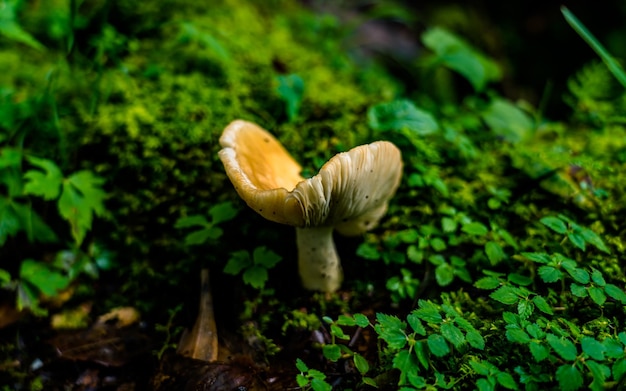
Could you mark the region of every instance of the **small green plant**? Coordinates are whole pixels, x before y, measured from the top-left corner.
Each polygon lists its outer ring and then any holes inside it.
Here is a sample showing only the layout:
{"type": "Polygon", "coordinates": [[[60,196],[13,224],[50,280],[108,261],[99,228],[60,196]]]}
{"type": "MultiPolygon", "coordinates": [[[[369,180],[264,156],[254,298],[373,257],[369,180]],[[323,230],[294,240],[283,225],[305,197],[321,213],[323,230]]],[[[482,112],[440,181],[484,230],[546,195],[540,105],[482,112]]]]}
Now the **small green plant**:
{"type": "Polygon", "coordinates": [[[296,381],[299,387],[306,391],[310,390],[317,391],[332,391],[332,386],[325,381],[326,375],[320,371],[315,369],[309,369],[307,365],[299,358],[296,361],[296,366],[300,373],[296,377],[296,381]]]}
{"type": "Polygon", "coordinates": [[[183,306],[184,305],[180,304],[175,307],[168,310],[169,317],[166,324],[155,324],[155,331],[160,333],[164,333],[165,335],[163,342],[159,350],[153,350],[153,354],[160,360],[165,352],[169,349],[178,347],[178,343],[172,341],[173,337],[181,333],[183,329],[183,326],[174,327],[174,319],[176,315],[180,312],[183,306]]]}
{"type": "Polygon", "coordinates": [[[198,245],[203,244],[208,241],[214,243],[223,235],[223,229],[216,225],[233,219],[237,215],[238,210],[234,208],[232,202],[227,201],[212,206],[208,211],[211,221],[207,220],[204,215],[193,215],[179,218],[175,224],[175,228],[182,229],[196,227],[198,228],[185,236],[184,243],[187,245],[198,245]]]}
{"type": "Polygon", "coordinates": [[[243,271],[242,276],[245,283],[257,289],[263,289],[268,279],[268,270],[274,267],[282,258],[282,257],[272,251],[267,249],[264,245],[254,249],[252,256],[248,251],[244,250],[233,252],[224,269],[225,274],[237,275],[243,271]]]}
{"type": "Polygon", "coordinates": [[[565,236],[573,245],[581,250],[585,251],[587,243],[592,245],[606,254],[610,254],[610,251],[599,236],[599,235],[590,229],[579,225],[569,218],[561,214],[554,216],[546,216],[541,219],[540,222],[555,232],[565,235],[565,236]]]}
{"type": "MultiPolygon", "coordinates": [[[[0,245],[5,245],[9,239],[15,240],[17,234],[23,232],[30,243],[56,243],[63,239],[61,230],[54,230],[34,208],[35,198],[41,198],[45,202],[55,201],[57,211],[62,219],[68,222],[73,242],[72,249],[68,250],[58,251],[52,262],[45,262],[34,259],[25,259],[20,262],[17,278],[12,280],[9,271],[0,270],[0,281],[2,288],[17,291],[17,309],[30,308],[36,315],[44,315],[48,312],[40,306],[40,299],[42,295],[52,298],[65,289],[82,273],[97,279],[99,269],[105,269],[111,266],[108,257],[102,257],[98,247],[93,244],[85,251],[81,248],[88,231],[92,228],[94,216],[106,217],[106,210],[104,204],[106,194],[102,188],[103,179],[86,170],[76,172],[66,177],[55,162],[23,153],[15,148],[5,147],[0,150],[0,181],[7,189],[6,196],[0,196],[0,245]],[[33,168],[22,174],[22,163],[27,163],[33,168]]],[[[49,220],[53,220],[55,216],[50,216],[49,220]]]]}
{"type": "Polygon", "coordinates": [[[366,376],[370,369],[368,361],[360,354],[351,350],[346,344],[339,344],[337,340],[349,340],[350,336],[345,334],[341,326],[345,326],[352,327],[357,326],[363,328],[371,325],[367,317],[362,314],[356,314],[353,316],[340,315],[336,322],[329,317],[322,318],[330,326],[331,343],[325,344],[322,348],[322,352],[325,358],[332,362],[336,362],[341,359],[350,359],[361,376],[361,383],[376,387],[376,382],[370,377],[366,376]]]}

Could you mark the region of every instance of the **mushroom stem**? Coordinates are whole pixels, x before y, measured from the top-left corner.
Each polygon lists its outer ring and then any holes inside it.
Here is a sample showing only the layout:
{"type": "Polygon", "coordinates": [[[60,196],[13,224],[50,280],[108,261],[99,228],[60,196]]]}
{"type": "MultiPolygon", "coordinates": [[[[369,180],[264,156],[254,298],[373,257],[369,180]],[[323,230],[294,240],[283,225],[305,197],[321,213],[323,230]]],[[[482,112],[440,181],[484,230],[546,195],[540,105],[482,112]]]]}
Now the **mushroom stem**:
{"type": "Polygon", "coordinates": [[[335,292],[340,286],[343,278],[343,274],[340,262],[333,239],[333,227],[324,227],[296,228],[296,235],[297,239],[299,272],[303,286],[307,289],[328,292],[335,292]]]}

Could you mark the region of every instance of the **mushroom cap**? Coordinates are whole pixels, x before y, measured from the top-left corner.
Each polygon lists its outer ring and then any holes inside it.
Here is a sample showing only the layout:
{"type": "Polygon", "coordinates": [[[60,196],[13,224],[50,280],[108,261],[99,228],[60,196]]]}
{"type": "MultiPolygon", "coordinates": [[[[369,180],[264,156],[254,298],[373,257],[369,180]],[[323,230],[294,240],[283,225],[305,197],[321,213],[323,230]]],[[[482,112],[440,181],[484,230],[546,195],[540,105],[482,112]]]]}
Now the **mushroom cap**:
{"type": "Polygon", "coordinates": [[[252,208],[268,220],[298,227],[334,226],[341,234],[357,235],[374,227],[386,211],[389,199],[393,196],[400,182],[402,171],[401,152],[391,142],[379,141],[357,147],[334,156],[324,165],[314,177],[305,179],[300,176],[301,167],[271,134],[254,124],[238,119],[227,126],[219,141],[223,148],[219,153],[227,174],[241,198],[252,208]]]}

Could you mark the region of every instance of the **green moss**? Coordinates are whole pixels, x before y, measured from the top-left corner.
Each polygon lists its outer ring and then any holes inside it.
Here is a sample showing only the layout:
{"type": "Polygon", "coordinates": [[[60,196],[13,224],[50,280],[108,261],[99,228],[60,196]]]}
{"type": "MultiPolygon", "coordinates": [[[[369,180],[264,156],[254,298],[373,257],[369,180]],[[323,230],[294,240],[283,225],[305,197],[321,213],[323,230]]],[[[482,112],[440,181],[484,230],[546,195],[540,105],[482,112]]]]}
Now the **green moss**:
{"type": "Polygon", "coordinates": [[[236,1],[213,2],[207,10],[186,3],[171,1],[163,5],[149,2],[136,9],[123,2],[114,4],[115,14],[104,4],[78,10],[80,15],[93,21],[105,18],[103,24],[91,23],[87,38],[82,37],[67,61],[52,49],[45,53],[28,53],[33,64],[22,69],[17,53],[9,50],[0,62],[5,85],[20,89],[21,99],[33,99],[47,93],[53,100],[58,129],[69,142],[70,164],[94,170],[106,178],[112,192],[109,204],[116,222],[125,229],[112,235],[125,242],[168,244],[177,234],[171,227],[178,216],[205,210],[215,202],[234,193],[217,158],[218,139],[222,129],[232,120],[242,118],[254,121],[274,132],[309,171],[315,171],[331,154],[369,140],[370,134],[362,118],[369,105],[393,97],[397,86],[380,72],[372,69],[359,70],[341,53],[340,40],[329,40],[329,35],[339,37],[339,27],[333,18],[318,19],[290,3],[284,3],[288,17],[270,12],[262,6],[236,1]],[[294,72],[303,79],[305,88],[301,109],[296,123],[288,123],[284,104],[277,92],[277,75],[294,72]],[[48,93],[44,88],[50,69],[54,77],[48,93]],[[122,23],[139,19],[142,25],[127,27],[122,23]]]}

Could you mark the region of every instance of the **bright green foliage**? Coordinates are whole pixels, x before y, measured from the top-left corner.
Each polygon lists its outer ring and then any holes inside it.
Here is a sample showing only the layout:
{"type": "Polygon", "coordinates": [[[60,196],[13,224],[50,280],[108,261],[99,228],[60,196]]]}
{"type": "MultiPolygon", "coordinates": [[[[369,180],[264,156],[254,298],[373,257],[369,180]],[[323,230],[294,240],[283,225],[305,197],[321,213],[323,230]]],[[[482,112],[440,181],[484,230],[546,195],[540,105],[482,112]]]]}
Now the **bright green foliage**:
{"type": "Polygon", "coordinates": [[[243,250],[231,253],[231,257],[226,264],[224,268],[224,272],[232,275],[236,275],[242,272],[243,281],[247,284],[257,289],[262,289],[265,285],[268,279],[268,270],[273,267],[283,258],[264,246],[255,248],[251,257],[249,252],[243,250]]]}
{"type": "Polygon", "coordinates": [[[319,371],[314,369],[309,369],[307,365],[300,359],[296,359],[296,366],[301,373],[297,375],[296,379],[298,386],[305,390],[322,391],[330,391],[333,387],[325,381],[326,375],[319,371]]]}
{"type": "Polygon", "coordinates": [[[547,216],[541,219],[540,222],[559,234],[565,234],[572,244],[584,251],[586,248],[586,243],[591,244],[600,250],[608,254],[610,253],[610,251],[599,236],[595,232],[588,228],[580,226],[570,219],[562,215],[556,217],[552,216],[547,216]]]}
{"type": "MultiPolygon", "coordinates": [[[[566,100],[574,112],[571,118],[548,120],[530,103],[501,96],[499,65],[453,30],[429,25],[422,37],[420,57],[401,65],[415,85],[394,80],[370,59],[356,63],[344,52],[355,32],[334,16],[315,14],[293,2],[272,3],[219,0],[206,4],[177,0],[135,2],[124,0],[89,3],[7,1],[0,13],[0,180],[3,192],[0,198],[0,285],[17,293],[19,306],[43,315],[41,296],[57,294],[81,278],[96,278],[110,261],[86,248],[99,238],[109,239],[124,258],[117,301],[128,301],[145,310],[177,307],[166,287],[182,287],[199,262],[221,262],[225,273],[240,275],[258,297],[246,300],[241,317],[251,321],[246,335],[272,349],[266,333],[311,332],[325,326],[332,341],[320,343],[318,358],[330,361],[329,368],[349,368],[345,389],[390,379],[401,389],[601,389],[618,387],[626,372],[624,321],[624,218],[626,211],[626,94],[611,70],[599,62],[586,65],[569,79],[566,100]],[[302,165],[306,177],[336,153],[379,138],[392,141],[402,150],[404,178],[379,227],[368,233],[356,252],[362,260],[345,257],[345,283],[339,295],[278,298],[268,271],[292,250],[281,242],[282,227],[258,229],[265,222],[244,206],[232,187],[217,156],[221,130],[236,117],[257,122],[277,136],[302,165]],[[362,354],[348,343],[362,343],[352,331],[359,326],[378,338],[378,355],[362,354]],[[367,316],[347,308],[351,303],[367,306],[370,302],[387,309],[367,316]],[[11,248],[27,248],[35,254],[24,262],[11,248]],[[100,225],[94,217],[105,217],[104,200],[112,218],[100,225]],[[50,256],[38,244],[54,247],[50,256]],[[74,242],[69,252],[58,243],[74,242]],[[349,268],[357,262],[367,262],[366,267],[349,268]]],[[[330,390],[329,375],[297,361],[297,384],[305,389],[330,390]]],[[[400,5],[374,5],[371,12],[408,18],[400,5]]]]}
{"type": "Polygon", "coordinates": [[[102,189],[103,179],[94,175],[89,171],[79,171],[65,178],[56,164],[49,160],[32,157],[27,157],[28,162],[43,170],[29,170],[24,175],[25,182],[24,187],[24,194],[39,196],[47,200],[53,200],[58,198],[57,204],[60,215],[70,223],[72,235],[77,246],[81,245],[88,230],[92,227],[93,215],[104,216],[105,212],[104,201],[106,194],[102,189]]]}
{"type": "Polygon", "coordinates": [[[380,133],[392,131],[405,135],[407,139],[411,141],[415,140],[420,136],[424,136],[438,131],[439,126],[433,116],[429,113],[415,106],[411,101],[405,100],[398,100],[388,103],[383,103],[373,106],[367,112],[368,124],[375,132],[380,133]]]}
{"type": "Polygon", "coordinates": [[[425,46],[434,52],[434,56],[425,60],[426,64],[433,66],[437,66],[441,64],[462,75],[471,83],[475,90],[480,91],[484,89],[489,82],[497,80],[501,77],[497,64],[480,53],[460,38],[449,32],[441,28],[434,27],[428,30],[422,35],[422,40],[425,46]]]}
{"type": "Polygon", "coordinates": [[[184,240],[186,245],[198,245],[203,244],[209,241],[213,243],[223,235],[223,229],[216,225],[233,219],[237,215],[238,210],[234,208],[233,203],[228,201],[212,206],[207,213],[211,216],[211,222],[201,215],[194,215],[180,218],[175,222],[175,227],[180,229],[194,227],[200,227],[199,229],[186,235],[184,240]]]}

